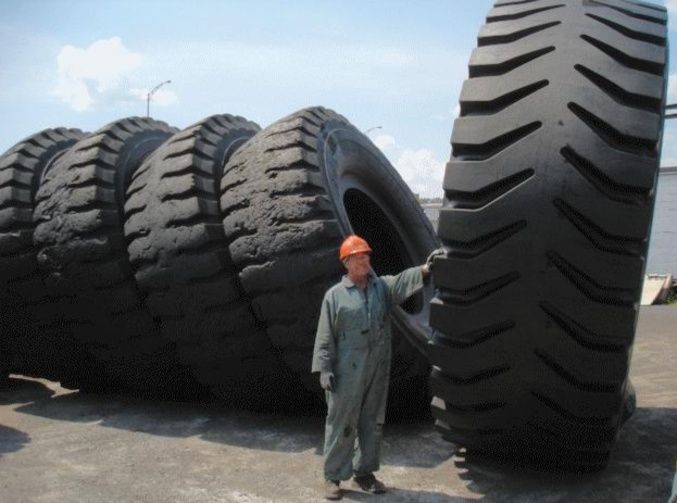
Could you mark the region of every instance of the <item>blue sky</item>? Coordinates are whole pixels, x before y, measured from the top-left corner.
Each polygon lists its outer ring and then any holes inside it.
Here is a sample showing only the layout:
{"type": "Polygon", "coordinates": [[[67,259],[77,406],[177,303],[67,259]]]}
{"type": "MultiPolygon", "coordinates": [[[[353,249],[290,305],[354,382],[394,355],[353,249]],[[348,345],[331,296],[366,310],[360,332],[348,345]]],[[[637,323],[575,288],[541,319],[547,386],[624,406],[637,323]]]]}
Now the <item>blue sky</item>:
{"type": "MultiPolygon", "coordinates": [[[[374,0],[331,2],[322,0],[285,2],[273,1],[163,1],[3,0],[0,29],[0,152],[43,128],[63,126],[93,131],[123,116],[145,115],[147,90],[163,80],[172,79],[156,93],[151,108],[151,115],[181,129],[216,112],[238,114],[265,126],[305,106],[322,105],[342,113],[381,147],[414,191],[426,196],[441,195],[441,178],[450,152],[449,138],[470,53],[475,46],[477,33],[493,0],[374,0]]],[[[677,163],[677,122],[665,130],[664,165],[677,163]]],[[[677,22],[677,0],[668,0],[668,6],[677,22]]],[[[671,86],[670,101],[677,102],[677,85],[671,86]]],[[[671,20],[670,39],[672,44],[676,26],[671,20]]]]}

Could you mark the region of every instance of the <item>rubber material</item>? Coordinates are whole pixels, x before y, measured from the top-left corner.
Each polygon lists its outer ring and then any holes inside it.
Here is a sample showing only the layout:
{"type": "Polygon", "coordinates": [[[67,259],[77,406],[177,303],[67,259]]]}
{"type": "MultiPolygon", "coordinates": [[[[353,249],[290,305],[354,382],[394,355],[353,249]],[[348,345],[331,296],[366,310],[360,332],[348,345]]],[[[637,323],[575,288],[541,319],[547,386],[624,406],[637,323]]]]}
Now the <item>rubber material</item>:
{"type": "Polygon", "coordinates": [[[49,321],[34,316],[35,306],[46,303],[45,289],[39,273],[33,241],[34,224],[32,219],[35,194],[45,171],[69,148],[84,136],[78,129],[57,128],[44,130],[20,141],[0,157],[0,285],[0,302],[3,314],[0,332],[5,340],[1,344],[8,370],[20,374],[43,377],[62,382],[64,386],[79,386],[94,378],[89,369],[86,355],[69,333],[61,327],[51,325],[49,321]]]}
{"type": "MultiPolygon", "coordinates": [[[[437,243],[432,228],[408,188],[376,147],[344,118],[328,109],[316,107],[302,110],[279,121],[260,132],[236,153],[227,164],[221,185],[221,208],[225,215],[223,223],[233,263],[240,269],[239,282],[245,297],[250,301],[257,320],[265,327],[265,335],[288,367],[303,380],[305,387],[320,396],[317,376],[310,374],[312,351],[321,301],[325,291],[340,279],[344,269],[338,259],[338,250],[343,237],[353,233],[363,236],[373,248],[372,262],[377,273],[396,273],[408,266],[421,263],[437,243]]],[[[418,352],[397,332],[393,371],[391,408],[418,408],[412,404],[425,401],[426,389],[420,381],[411,381],[426,373],[427,366],[418,352]]],[[[413,318],[400,309],[395,318],[413,318]]],[[[418,298],[418,312],[427,303],[418,298]]]]}
{"type": "Polygon", "coordinates": [[[460,98],[461,115],[455,122],[451,141],[453,149],[444,180],[445,198],[437,232],[450,256],[436,264],[435,277],[438,294],[432,303],[430,322],[436,333],[430,351],[434,400],[431,408],[443,437],[465,447],[581,470],[597,470],[606,464],[621,423],[653,209],[663,123],[667,69],[666,16],[664,7],[621,0],[560,1],[535,0],[527,2],[498,2],[482,27],[460,98]]]}
{"type": "Polygon", "coordinates": [[[273,397],[285,392],[289,371],[279,364],[270,344],[264,345],[265,337],[249,336],[260,330],[245,300],[241,298],[237,283],[237,270],[230,261],[219,206],[219,187],[225,162],[261,128],[241,117],[224,114],[209,117],[175,134],[148,159],[135,174],[127,191],[125,231],[130,259],[140,288],[146,296],[146,303],[165,336],[175,343],[181,361],[192,368],[197,379],[209,387],[215,395],[229,403],[253,409],[269,408],[273,397]]]}
{"type": "Polygon", "coordinates": [[[82,139],[55,163],[45,176],[37,194],[34,218],[36,225],[34,238],[38,251],[38,262],[44,274],[48,291],[55,301],[62,304],[59,321],[71,327],[75,336],[107,371],[116,385],[131,390],[173,397],[194,393],[195,388],[188,371],[176,362],[172,344],[163,338],[142,302],[127,256],[123,232],[123,211],[124,191],[131,175],[148,155],[176,131],[164,123],[144,118],[129,118],[119,120],[82,139]]]}

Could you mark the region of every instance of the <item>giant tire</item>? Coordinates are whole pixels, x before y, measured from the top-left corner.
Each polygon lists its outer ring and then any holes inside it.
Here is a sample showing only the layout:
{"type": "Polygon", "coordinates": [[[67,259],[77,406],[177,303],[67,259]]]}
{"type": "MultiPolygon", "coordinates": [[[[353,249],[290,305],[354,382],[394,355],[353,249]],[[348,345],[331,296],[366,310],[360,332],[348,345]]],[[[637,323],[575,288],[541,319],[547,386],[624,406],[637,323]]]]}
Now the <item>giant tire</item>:
{"type": "Polygon", "coordinates": [[[625,0],[552,1],[498,1],[481,30],[460,99],[460,116],[454,124],[451,159],[444,180],[445,198],[437,232],[449,254],[435,266],[435,282],[439,292],[432,304],[430,322],[435,334],[431,348],[433,407],[438,429],[446,439],[469,448],[581,470],[594,470],[605,466],[620,427],[653,209],[664,113],[667,68],[666,16],[664,7],[625,0]]]}
{"type": "Polygon", "coordinates": [[[143,305],[127,256],[123,231],[123,206],[125,189],[132,174],[147,156],[176,131],[164,123],[144,118],[129,118],[116,121],[81,140],[56,162],[45,176],[37,194],[34,218],[36,225],[34,239],[38,250],[38,262],[44,275],[48,290],[56,301],[65,306],[60,314],[60,321],[72,328],[74,335],[105,369],[116,385],[124,389],[173,397],[193,388],[188,371],[176,362],[173,345],[161,336],[157,327],[143,305]]]}
{"type": "Polygon", "coordinates": [[[36,307],[48,302],[38,268],[33,240],[34,225],[33,214],[35,194],[43,175],[64,152],[84,136],[78,129],[57,128],[44,130],[20,141],[0,157],[0,308],[3,314],[0,336],[4,338],[5,355],[12,372],[43,377],[62,382],[64,386],[75,386],[88,385],[82,381],[95,379],[93,368],[89,368],[87,355],[66,330],[53,324],[51,319],[41,319],[35,316],[36,307]]]}
{"type": "MultiPolygon", "coordinates": [[[[421,263],[436,244],[434,232],[411,192],[378,149],[343,117],[327,109],[317,107],[302,110],[279,121],[260,132],[238,151],[226,165],[221,186],[221,208],[224,214],[223,223],[232,261],[239,269],[239,284],[258,321],[265,326],[265,335],[288,367],[302,379],[307,389],[319,392],[316,376],[310,374],[312,350],[321,301],[326,290],[340,279],[342,267],[336,255],[343,235],[356,232],[365,237],[374,249],[373,266],[378,274],[396,273],[408,266],[421,263]]],[[[418,350],[401,338],[403,333],[418,343],[425,339],[426,302],[420,296],[409,303],[410,314],[399,308],[394,316],[397,343],[390,405],[397,409],[418,407],[426,398],[425,380],[419,379],[428,369],[418,350]]]]}
{"type": "Polygon", "coordinates": [[[125,230],[130,258],[138,284],[146,296],[146,304],[166,337],[175,342],[180,360],[190,366],[198,380],[209,387],[215,395],[229,403],[255,409],[274,408],[276,397],[288,391],[288,371],[281,365],[267,339],[256,335],[262,328],[256,322],[238,287],[237,270],[230,261],[219,206],[219,188],[225,162],[251,137],[261,128],[242,118],[229,115],[215,115],[207,118],[174,135],[148,158],[134,175],[127,192],[125,230]]]}

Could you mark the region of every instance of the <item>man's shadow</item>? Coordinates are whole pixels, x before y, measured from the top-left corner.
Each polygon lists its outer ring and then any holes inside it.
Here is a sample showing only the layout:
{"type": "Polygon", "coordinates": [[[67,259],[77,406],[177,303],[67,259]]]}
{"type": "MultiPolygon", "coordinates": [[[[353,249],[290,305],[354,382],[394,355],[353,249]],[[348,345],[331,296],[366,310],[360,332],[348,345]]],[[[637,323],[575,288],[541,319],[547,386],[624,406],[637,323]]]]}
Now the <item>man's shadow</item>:
{"type": "MultiPolygon", "coordinates": [[[[470,500],[466,498],[453,496],[437,491],[419,491],[399,488],[396,486],[389,486],[387,493],[380,496],[380,500],[390,503],[408,503],[412,502],[421,503],[466,503],[470,500]]],[[[374,502],[379,496],[347,488],[342,489],[343,501],[374,502]]],[[[478,501],[476,498],[472,501],[478,501]]]]}

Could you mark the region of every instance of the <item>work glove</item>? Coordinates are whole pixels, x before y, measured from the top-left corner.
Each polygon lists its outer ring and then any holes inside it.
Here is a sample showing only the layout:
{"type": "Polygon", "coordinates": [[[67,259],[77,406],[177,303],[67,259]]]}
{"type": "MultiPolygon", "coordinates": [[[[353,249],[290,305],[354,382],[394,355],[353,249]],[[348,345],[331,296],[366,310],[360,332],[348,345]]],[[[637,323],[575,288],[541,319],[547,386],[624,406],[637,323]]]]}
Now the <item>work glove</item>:
{"type": "Polygon", "coordinates": [[[446,257],[446,250],[443,248],[439,248],[432,251],[427,258],[425,265],[428,272],[433,271],[434,263],[437,258],[446,257]]]}
{"type": "Polygon", "coordinates": [[[331,372],[320,372],[320,384],[323,389],[333,393],[335,384],[334,381],[334,374],[331,372]]]}

